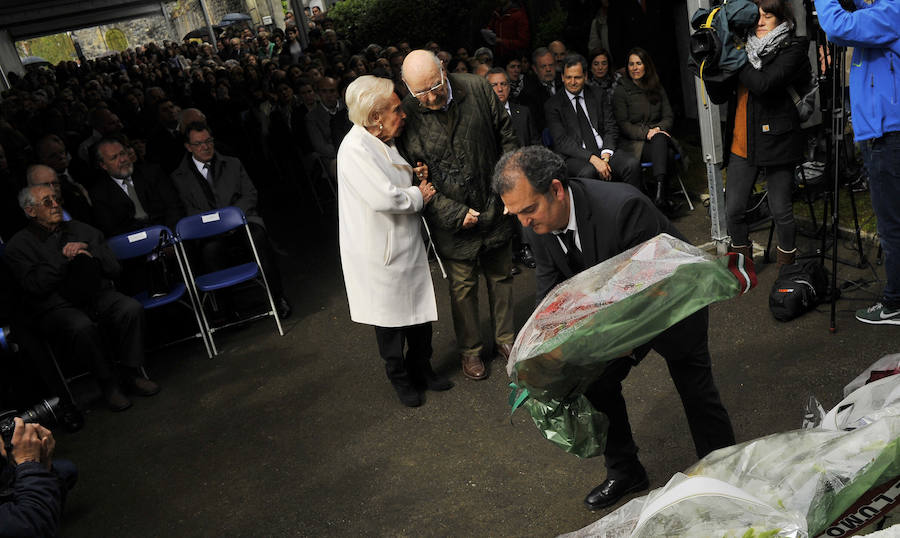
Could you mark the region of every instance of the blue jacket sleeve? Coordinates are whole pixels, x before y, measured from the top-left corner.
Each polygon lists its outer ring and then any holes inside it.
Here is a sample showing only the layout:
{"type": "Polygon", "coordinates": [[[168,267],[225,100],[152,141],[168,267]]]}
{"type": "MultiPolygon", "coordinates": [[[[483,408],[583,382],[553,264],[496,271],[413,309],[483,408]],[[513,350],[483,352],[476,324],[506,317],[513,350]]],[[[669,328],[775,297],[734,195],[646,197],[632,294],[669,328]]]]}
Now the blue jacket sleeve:
{"type": "Polygon", "coordinates": [[[57,536],[62,507],[62,486],[56,474],[46,469],[42,464],[35,462],[26,462],[16,467],[15,476],[11,498],[0,501],[0,536],[6,537],[23,536],[34,537],[57,536]]]}
{"type": "Polygon", "coordinates": [[[891,1],[881,0],[868,7],[851,12],[844,10],[837,0],[815,0],[819,23],[831,42],[842,46],[865,47],[888,47],[896,52],[900,51],[900,3],[891,1]]]}

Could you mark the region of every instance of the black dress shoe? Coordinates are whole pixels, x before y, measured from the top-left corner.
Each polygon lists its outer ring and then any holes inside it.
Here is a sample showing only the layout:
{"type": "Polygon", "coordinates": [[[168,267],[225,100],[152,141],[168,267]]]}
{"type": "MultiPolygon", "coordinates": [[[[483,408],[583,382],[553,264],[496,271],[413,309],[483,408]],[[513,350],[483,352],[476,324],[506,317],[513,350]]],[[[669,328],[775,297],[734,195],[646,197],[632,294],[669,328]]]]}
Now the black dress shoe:
{"type": "Polygon", "coordinates": [[[511,267],[510,274],[514,276],[519,274],[521,273],[521,269],[516,265],[512,265],[511,267]]]}
{"type": "Polygon", "coordinates": [[[522,264],[529,268],[533,269],[536,268],[536,261],[533,253],[529,245],[525,244],[522,248],[520,252],[520,257],[522,264]]]}
{"type": "Polygon", "coordinates": [[[627,494],[643,490],[649,488],[649,481],[645,473],[638,476],[608,479],[593,489],[586,497],[584,501],[586,506],[592,510],[604,508],[614,505],[623,497],[627,494]]]}
{"type": "Polygon", "coordinates": [[[401,403],[408,407],[417,407],[423,404],[421,393],[413,386],[407,383],[392,383],[395,390],[401,403]]]}
{"type": "Polygon", "coordinates": [[[277,312],[279,319],[283,320],[289,318],[292,313],[292,309],[290,304],[284,296],[275,299],[276,312],[277,312]]]}

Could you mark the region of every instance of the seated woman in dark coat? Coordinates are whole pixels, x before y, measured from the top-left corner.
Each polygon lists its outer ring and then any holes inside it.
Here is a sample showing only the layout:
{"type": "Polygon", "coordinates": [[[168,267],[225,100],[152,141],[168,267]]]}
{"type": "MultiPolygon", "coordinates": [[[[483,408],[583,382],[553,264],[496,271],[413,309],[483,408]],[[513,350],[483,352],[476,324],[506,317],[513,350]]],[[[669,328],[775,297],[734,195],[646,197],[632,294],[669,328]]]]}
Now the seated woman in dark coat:
{"type": "Polygon", "coordinates": [[[652,174],[655,181],[654,202],[657,206],[667,210],[668,206],[666,197],[667,177],[674,167],[674,144],[669,133],[673,125],[673,114],[665,91],[661,85],[654,65],[649,55],[644,49],[634,48],[629,52],[626,76],[622,78],[613,95],[614,111],[620,134],[620,148],[630,152],[641,162],[653,162],[652,174]]]}

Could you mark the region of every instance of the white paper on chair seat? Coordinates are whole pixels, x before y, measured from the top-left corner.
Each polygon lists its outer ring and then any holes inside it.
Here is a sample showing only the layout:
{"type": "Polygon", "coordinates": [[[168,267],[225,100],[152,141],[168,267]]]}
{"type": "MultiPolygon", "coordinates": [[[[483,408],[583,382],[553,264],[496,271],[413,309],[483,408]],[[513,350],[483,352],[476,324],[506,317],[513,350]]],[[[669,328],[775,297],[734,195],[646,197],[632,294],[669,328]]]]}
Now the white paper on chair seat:
{"type": "Polygon", "coordinates": [[[220,220],[220,217],[218,212],[217,212],[206,215],[202,215],[201,219],[203,223],[207,223],[216,221],[220,220]]]}
{"type": "Polygon", "coordinates": [[[128,235],[127,238],[129,242],[130,243],[131,243],[142,240],[147,239],[148,236],[146,232],[142,231],[137,233],[128,235]]]}

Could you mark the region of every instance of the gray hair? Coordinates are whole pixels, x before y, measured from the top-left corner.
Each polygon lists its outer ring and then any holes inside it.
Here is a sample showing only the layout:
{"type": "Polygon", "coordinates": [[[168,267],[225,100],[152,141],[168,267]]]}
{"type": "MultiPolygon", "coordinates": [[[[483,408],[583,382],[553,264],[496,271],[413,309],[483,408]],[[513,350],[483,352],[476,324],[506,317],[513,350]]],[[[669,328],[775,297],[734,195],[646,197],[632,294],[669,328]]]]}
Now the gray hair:
{"type": "Polygon", "coordinates": [[[537,59],[546,55],[547,54],[553,54],[547,47],[540,47],[535,49],[532,55],[532,63],[533,65],[537,63],[537,59]]]}
{"type": "Polygon", "coordinates": [[[544,146],[532,145],[508,152],[502,156],[495,167],[492,182],[492,189],[501,196],[514,188],[516,172],[526,177],[537,193],[545,195],[549,193],[552,180],[557,179],[565,186],[567,186],[566,162],[558,155],[544,146]]]}
{"type": "Polygon", "coordinates": [[[370,75],[364,75],[354,80],[346,89],[345,101],[348,111],[348,115],[351,122],[364,128],[370,125],[374,114],[383,110],[386,101],[394,91],[394,85],[391,80],[370,75]]]}
{"type": "Polygon", "coordinates": [[[17,199],[19,207],[24,211],[26,207],[37,205],[37,201],[34,196],[32,190],[36,187],[32,186],[28,186],[21,189],[17,195],[17,199]]]}
{"type": "Polygon", "coordinates": [[[101,148],[110,145],[115,144],[120,144],[124,149],[125,145],[123,141],[115,137],[104,137],[97,142],[92,146],[93,150],[93,154],[94,162],[97,165],[103,161],[103,156],[101,152],[101,148]]]}

